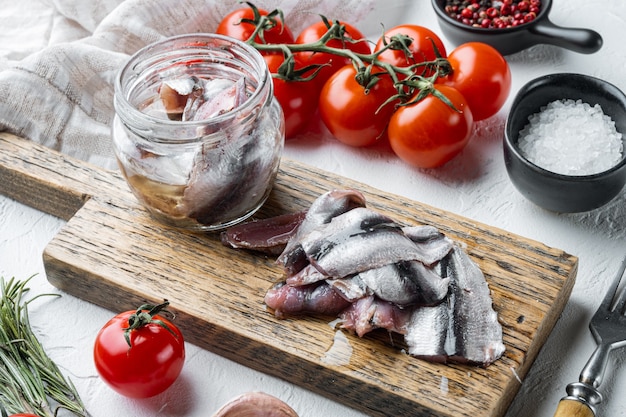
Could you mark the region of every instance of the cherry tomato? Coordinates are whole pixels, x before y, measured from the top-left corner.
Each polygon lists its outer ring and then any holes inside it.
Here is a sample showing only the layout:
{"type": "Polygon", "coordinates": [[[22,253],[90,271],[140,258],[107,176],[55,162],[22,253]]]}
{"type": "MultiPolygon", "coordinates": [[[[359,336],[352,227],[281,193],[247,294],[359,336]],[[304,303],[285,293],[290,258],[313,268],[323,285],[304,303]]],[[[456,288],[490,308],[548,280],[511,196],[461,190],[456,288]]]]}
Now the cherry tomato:
{"type": "Polygon", "coordinates": [[[326,126],[336,139],[348,145],[358,147],[373,145],[377,140],[385,137],[386,127],[394,110],[395,103],[389,103],[381,107],[388,99],[396,94],[396,90],[391,79],[388,75],[381,75],[377,83],[367,91],[357,81],[355,77],[357,73],[353,65],[349,64],[337,71],[325,84],[320,94],[319,109],[321,118],[326,126]]]}
{"type": "MultiPolygon", "coordinates": [[[[254,20],[254,10],[251,8],[241,8],[235,10],[224,17],[220,22],[215,33],[246,41],[250,39],[255,30],[255,25],[247,22],[242,22],[242,19],[250,20],[254,20]]],[[[258,34],[254,41],[258,43],[276,44],[285,43],[289,44],[294,43],[294,36],[288,26],[283,23],[278,15],[275,18],[277,25],[263,33],[263,40],[258,34]]],[[[268,12],[262,9],[257,9],[261,15],[267,16],[268,12]]],[[[278,52],[260,52],[263,54],[282,54],[278,52]]]]}
{"type": "Polygon", "coordinates": [[[390,144],[394,152],[404,161],[413,166],[420,168],[433,168],[441,166],[459,154],[466,145],[472,133],[473,119],[472,113],[464,96],[457,90],[448,86],[439,85],[434,87],[449,99],[455,109],[431,94],[416,103],[401,107],[392,115],[389,125],[388,134],[390,144]]]}
{"type": "MultiPolygon", "coordinates": [[[[274,90],[274,95],[280,104],[283,110],[285,121],[285,138],[291,138],[304,131],[309,124],[317,109],[319,93],[319,89],[316,83],[309,81],[289,81],[277,78],[273,78],[274,90]]],[[[264,58],[271,73],[276,74],[280,66],[284,61],[283,55],[266,55],[264,58]]],[[[295,62],[296,67],[300,67],[299,63],[295,62]]]]}
{"type": "MultiPolygon", "coordinates": [[[[319,72],[316,77],[317,81],[322,85],[336,72],[344,66],[351,63],[350,59],[327,53],[311,52],[297,52],[297,58],[305,65],[326,65],[319,72]]],[[[357,42],[343,42],[338,39],[331,39],[326,45],[330,47],[342,49],[349,49],[356,53],[371,54],[371,47],[363,34],[354,26],[344,22],[339,23],[345,27],[345,37],[353,40],[357,42]]],[[[319,40],[329,30],[323,21],[319,21],[303,29],[295,40],[296,44],[302,44],[313,43],[319,40]]]]}
{"type": "Polygon", "coordinates": [[[154,396],[168,389],[178,377],[183,367],[185,357],[184,340],[180,330],[169,320],[158,313],[168,304],[164,303],[157,307],[145,305],[136,311],[128,311],[118,314],[105,324],[96,337],[94,348],[94,359],[96,368],[102,379],[118,393],[131,398],[146,398],[154,396]]]}
{"type": "MultiPolygon", "coordinates": [[[[402,34],[410,37],[412,41],[408,48],[412,56],[407,56],[404,50],[391,49],[387,49],[379,55],[378,59],[399,67],[404,67],[425,62],[434,61],[437,57],[437,51],[441,57],[446,57],[446,50],[443,43],[436,33],[426,27],[409,24],[403,24],[395,27],[386,32],[378,41],[373,52],[381,51],[392,36],[402,34]]],[[[424,67],[416,67],[416,72],[425,75],[432,75],[433,72],[424,67]]]]}
{"type": "Polygon", "coordinates": [[[484,120],[496,114],[507,100],[511,87],[511,72],[508,64],[504,57],[494,48],[486,44],[477,42],[470,42],[457,47],[449,54],[448,59],[452,68],[452,73],[445,77],[440,77],[437,82],[443,84],[454,87],[465,96],[470,107],[475,121],[484,120]]]}

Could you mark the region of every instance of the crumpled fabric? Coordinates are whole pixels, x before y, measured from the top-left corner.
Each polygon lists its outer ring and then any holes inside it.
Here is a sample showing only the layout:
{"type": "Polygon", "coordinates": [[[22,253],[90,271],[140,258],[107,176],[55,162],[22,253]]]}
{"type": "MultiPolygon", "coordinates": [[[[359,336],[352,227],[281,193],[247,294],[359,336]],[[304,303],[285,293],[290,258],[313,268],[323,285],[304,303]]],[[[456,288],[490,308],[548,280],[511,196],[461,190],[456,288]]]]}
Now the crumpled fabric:
{"type": "MultiPolygon", "coordinates": [[[[95,2],[79,0],[22,0],[28,4],[26,14],[11,12],[19,9],[19,5],[0,13],[0,24],[8,30],[26,31],[19,49],[11,45],[0,45],[0,130],[24,137],[64,153],[109,169],[116,169],[111,142],[111,127],[114,114],[113,102],[114,80],[119,70],[134,52],[146,45],[167,37],[186,33],[213,32],[225,14],[237,8],[246,6],[238,0],[102,0],[95,2]],[[38,31],[42,36],[29,44],[28,30],[38,31]]],[[[274,1],[260,0],[253,3],[258,7],[268,10],[279,8],[285,13],[285,20],[295,34],[304,27],[320,19],[320,14],[336,19],[356,22],[373,10],[372,0],[291,0],[274,1]]]]}

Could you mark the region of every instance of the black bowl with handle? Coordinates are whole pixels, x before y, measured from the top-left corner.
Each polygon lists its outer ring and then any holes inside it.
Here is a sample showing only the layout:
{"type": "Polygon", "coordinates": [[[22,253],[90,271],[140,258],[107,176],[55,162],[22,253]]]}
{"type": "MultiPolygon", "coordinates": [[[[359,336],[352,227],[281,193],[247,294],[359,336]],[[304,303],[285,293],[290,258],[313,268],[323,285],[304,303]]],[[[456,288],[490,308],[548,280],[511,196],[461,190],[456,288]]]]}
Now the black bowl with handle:
{"type": "Polygon", "coordinates": [[[539,44],[545,44],[554,45],[580,53],[589,54],[596,52],[602,47],[603,40],[600,34],[593,30],[580,28],[567,28],[556,25],[550,21],[549,15],[553,0],[542,0],[541,9],[534,20],[514,27],[498,29],[471,26],[458,21],[447,14],[445,10],[446,0],[431,0],[433,8],[436,13],[442,33],[452,42],[457,45],[472,41],[482,42],[491,45],[504,55],[509,55],[539,44]]]}

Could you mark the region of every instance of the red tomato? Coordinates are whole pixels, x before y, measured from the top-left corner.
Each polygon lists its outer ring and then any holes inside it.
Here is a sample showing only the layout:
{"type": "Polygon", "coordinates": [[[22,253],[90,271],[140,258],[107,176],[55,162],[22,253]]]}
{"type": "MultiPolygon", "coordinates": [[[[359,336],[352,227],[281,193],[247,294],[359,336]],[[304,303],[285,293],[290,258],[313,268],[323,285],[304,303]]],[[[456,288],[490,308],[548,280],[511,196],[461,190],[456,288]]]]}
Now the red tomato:
{"type": "MultiPolygon", "coordinates": [[[[223,18],[216,29],[217,34],[228,36],[244,41],[250,40],[255,30],[255,25],[247,22],[242,22],[242,19],[249,20],[254,20],[255,17],[253,8],[240,8],[230,13],[223,18]]],[[[294,43],[294,37],[289,27],[283,23],[277,15],[275,19],[277,23],[274,27],[264,32],[262,40],[258,34],[254,41],[257,43],[278,44],[283,43],[294,43]]],[[[262,9],[257,9],[261,15],[267,16],[268,12],[262,9]]],[[[266,54],[271,52],[260,52],[266,54]]],[[[272,53],[282,53],[277,51],[272,53]]]]}
{"type": "Polygon", "coordinates": [[[104,381],[120,394],[132,398],[146,398],[154,396],[168,389],[178,377],[183,367],[185,357],[184,340],[180,331],[173,323],[161,315],[156,314],[151,319],[148,311],[152,306],[142,306],[140,310],[122,312],[105,324],[96,337],[94,348],[94,358],[96,369],[104,381]],[[140,325],[131,327],[127,334],[129,342],[125,339],[125,333],[132,321],[137,321],[138,316],[140,325]],[[160,320],[166,327],[159,324],[160,320]]]}
{"type": "MultiPolygon", "coordinates": [[[[386,42],[388,43],[391,37],[395,35],[402,34],[407,36],[413,39],[408,48],[412,56],[407,56],[404,50],[391,49],[387,49],[379,55],[378,59],[399,67],[406,67],[412,65],[435,60],[437,56],[435,48],[441,57],[446,57],[446,50],[443,43],[436,33],[425,27],[411,24],[403,24],[395,27],[386,32],[378,41],[373,52],[378,52],[384,48],[386,42]]],[[[416,67],[417,74],[432,75],[433,71],[429,71],[424,67],[416,67]]]]}
{"type": "Polygon", "coordinates": [[[388,132],[389,141],[394,152],[404,161],[413,166],[420,168],[433,168],[441,166],[459,154],[466,145],[472,133],[473,117],[466,100],[460,92],[451,87],[442,85],[435,88],[447,97],[458,111],[454,110],[440,99],[431,94],[417,103],[401,107],[392,115],[389,125],[388,132]]]}
{"type": "Polygon", "coordinates": [[[373,145],[378,139],[384,138],[387,125],[395,107],[395,103],[387,103],[384,107],[380,108],[388,99],[396,94],[396,90],[391,79],[388,75],[381,75],[377,83],[367,91],[355,80],[356,70],[352,64],[345,66],[335,73],[325,84],[320,94],[319,109],[322,120],[334,137],[348,145],[358,147],[373,145]]]}
{"type": "MultiPolygon", "coordinates": [[[[285,119],[285,138],[291,138],[304,131],[309,124],[317,109],[319,93],[319,89],[316,83],[309,81],[288,81],[281,79],[273,78],[274,90],[274,95],[282,107],[285,119]]],[[[280,66],[284,61],[283,55],[265,55],[265,60],[271,73],[276,74],[280,66]]],[[[300,66],[297,62],[295,66],[300,66]]]]}
{"type": "Polygon", "coordinates": [[[25,413],[22,413],[18,414],[13,414],[8,417],[40,417],[36,415],[35,414],[25,413]]]}
{"type": "MultiPolygon", "coordinates": [[[[336,72],[344,66],[352,62],[350,59],[327,53],[311,52],[298,52],[297,55],[299,61],[306,65],[327,65],[319,71],[316,77],[321,86],[336,72]]],[[[356,53],[367,54],[371,54],[371,47],[363,34],[356,27],[344,22],[339,23],[345,27],[345,37],[358,42],[343,42],[338,39],[330,40],[326,45],[330,47],[341,49],[349,49],[356,53]]],[[[302,31],[295,40],[296,44],[304,44],[317,42],[328,30],[327,26],[322,20],[309,26],[302,31]]]]}
{"type": "Polygon", "coordinates": [[[448,57],[452,70],[450,75],[438,79],[438,83],[454,87],[464,95],[467,100],[476,121],[487,119],[496,114],[507,100],[511,87],[511,72],[508,64],[504,57],[494,48],[486,44],[477,42],[470,42],[459,46],[452,51],[448,57]]]}

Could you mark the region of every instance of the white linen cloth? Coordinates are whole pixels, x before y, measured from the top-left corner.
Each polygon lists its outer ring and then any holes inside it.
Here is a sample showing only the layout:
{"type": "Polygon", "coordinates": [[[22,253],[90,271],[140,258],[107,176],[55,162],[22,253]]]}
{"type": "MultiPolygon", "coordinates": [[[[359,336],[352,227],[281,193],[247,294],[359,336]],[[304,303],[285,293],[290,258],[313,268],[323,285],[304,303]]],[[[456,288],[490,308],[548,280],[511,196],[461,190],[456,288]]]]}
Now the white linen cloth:
{"type": "MultiPolygon", "coordinates": [[[[0,6],[0,26],[15,34],[5,33],[6,39],[25,39],[21,50],[16,51],[12,45],[0,45],[0,114],[0,129],[32,140],[54,149],[106,168],[115,168],[110,137],[110,128],[114,114],[113,103],[113,83],[117,73],[129,57],[141,47],[165,37],[181,34],[214,31],[221,19],[233,9],[247,6],[237,0],[106,0],[95,1],[70,0],[23,0],[0,6]]],[[[260,0],[253,3],[258,7],[268,10],[279,8],[284,11],[286,21],[295,33],[306,25],[318,20],[321,13],[333,19],[357,21],[372,10],[372,0],[290,0],[274,1],[260,0]]]]}

